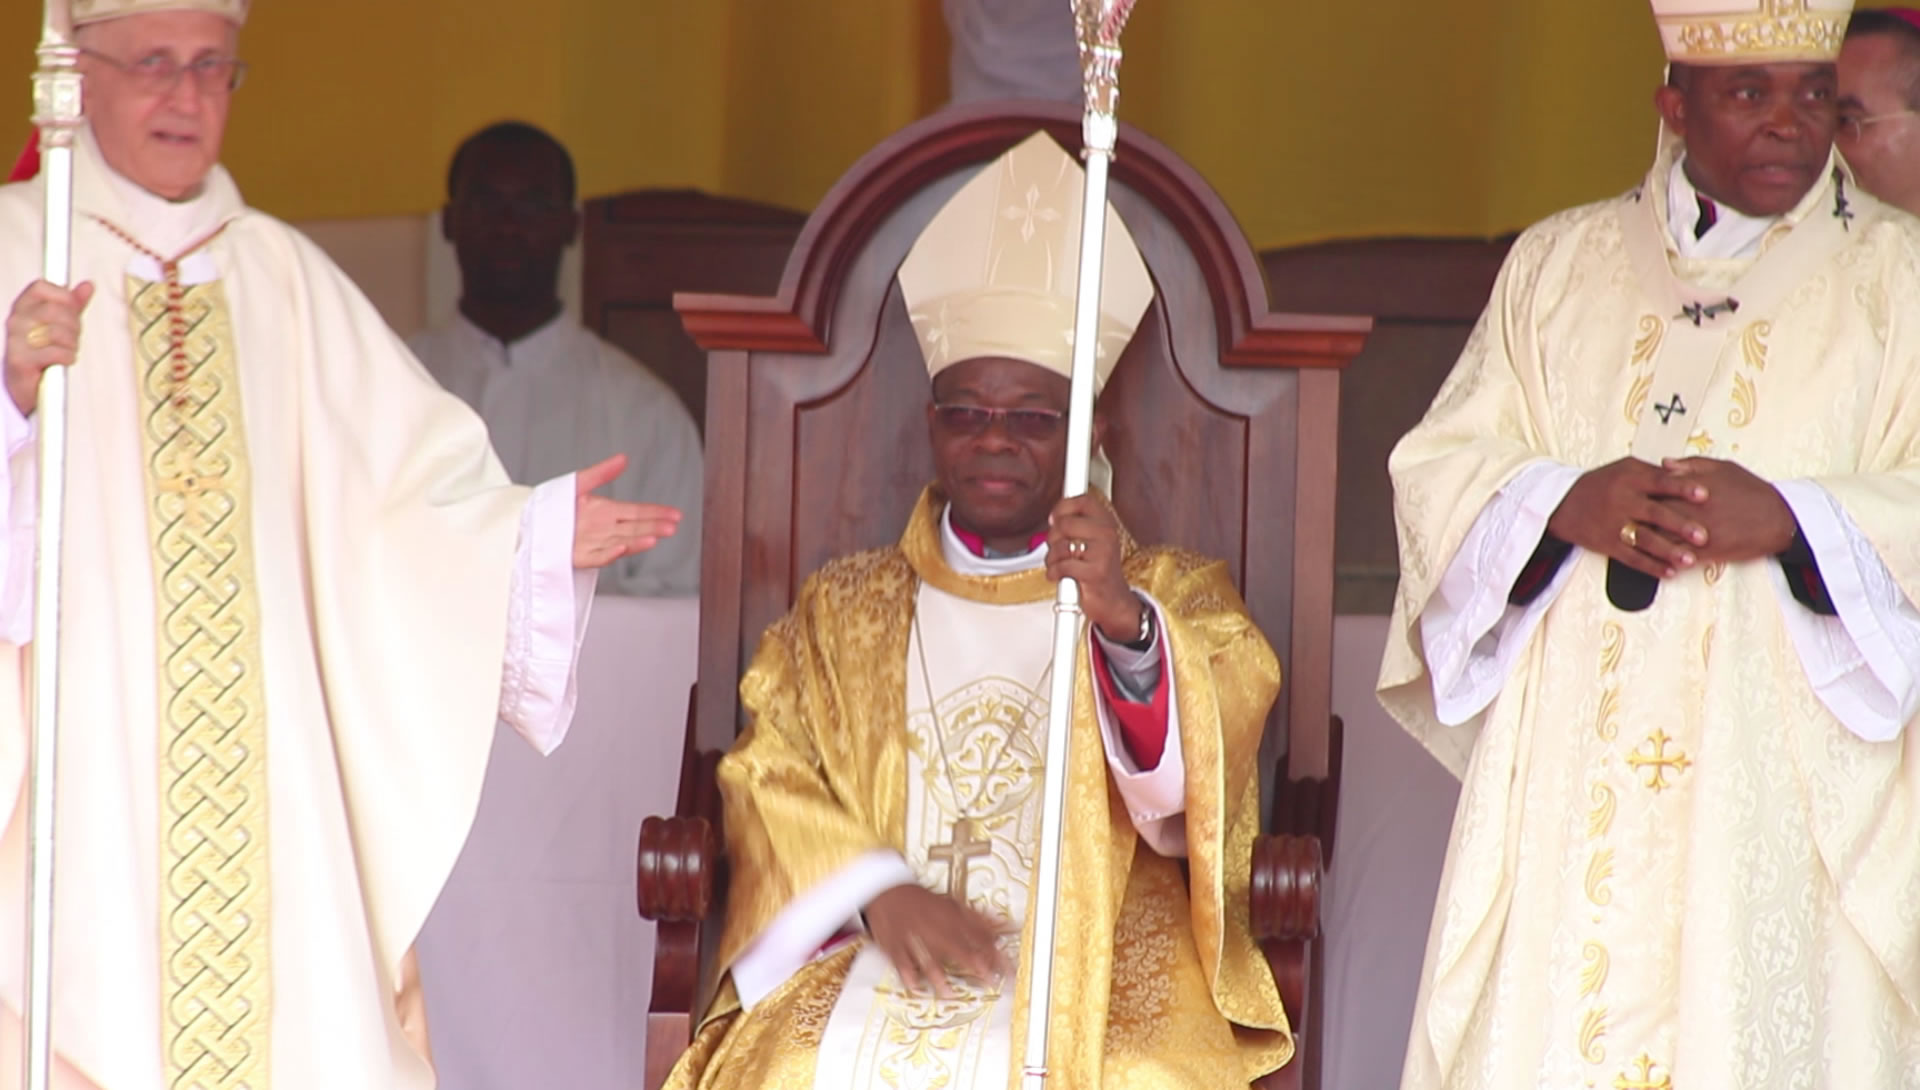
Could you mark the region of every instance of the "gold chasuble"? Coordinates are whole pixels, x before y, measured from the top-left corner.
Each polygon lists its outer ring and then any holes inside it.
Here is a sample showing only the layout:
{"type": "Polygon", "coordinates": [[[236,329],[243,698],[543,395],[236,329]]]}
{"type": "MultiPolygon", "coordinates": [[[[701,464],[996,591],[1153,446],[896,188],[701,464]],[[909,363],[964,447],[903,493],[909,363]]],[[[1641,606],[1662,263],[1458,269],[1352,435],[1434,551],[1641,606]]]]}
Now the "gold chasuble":
{"type": "MultiPolygon", "coordinates": [[[[752,722],[720,766],[732,884],[719,960],[728,968],[794,899],[873,851],[898,851],[928,888],[967,897],[981,911],[1025,925],[1037,839],[1053,589],[1041,568],[996,577],[955,573],[941,550],[942,498],[928,490],[897,547],[837,559],[806,581],[790,614],[768,630],[740,689],[752,722]],[[1003,647],[969,642],[999,632],[1003,647]]],[[[1136,1090],[1243,1087],[1291,1057],[1293,1044],[1270,972],[1248,929],[1248,871],[1258,812],[1257,749],[1266,713],[1279,690],[1278,666],[1221,565],[1176,549],[1138,548],[1123,533],[1127,579],[1161,604],[1184,758],[1189,875],[1144,844],[1110,778],[1084,651],[1078,665],[1052,1024],[1052,1082],[1060,1086],[1136,1090]]],[[[1018,1042],[1007,1028],[1024,1024],[1023,994],[1032,956],[1024,925],[1006,940],[1019,965],[1018,977],[944,1001],[906,993],[879,950],[861,942],[809,962],[747,1012],[728,979],[667,1086],[681,1090],[1018,1086],[1018,1042]]]]}
{"type": "Polygon", "coordinates": [[[1604,557],[1577,550],[1561,588],[1489,706],[1457,726],[1439,721],[1420,620],[1480,514],[1523,469],[1541,458],[1585,471],[1628,455],[1673,452],[1736,461],[1766,481],[1810,480],[1832,496],[1909,602],[1920,601],[1920,223],[1860,193],[1835,159],[1818,185],[1766,236],[1754,260],[1685,259],[1672,252],[1666,214],[1675,147],[1666,148],[1639,190],[1547,219],[1516,241],[1485,313],[1430,412],[1392,456],[1403,571],[1379,687],[1384,705],[1464,783],[1430,937],[1403,1085],[1414,1090],[1769,1090],[1784,1087],[1891,1090],[1920,1086],[1920,730],[1875,743],[1850,732],[1823,704],[1787,626],[1785,584],[1776,561],[1707,565],[1662,582],[1650,608],[1625,613],[1607,599],[1604,557]],[[1737,297],[1738,310],[1697,326],[1695,305],[1737,297]]]}
{"type": "MultiPolygon", "coordinates": [[[[56,1090],[431,1090],[410,947],[468,833],[498,716],[515,554],[529,491],[508,485],[477,418],[420,369],[353,285],[304,237],[244,205],[229,175],[217,167],[196,198],[166,203],[114,175],[84,132],[75,152],[74,280],[93,283],[72,382],[64,565],[53,1042],[56,1090]]],[[[24,983],[26,648],[0,644],[0,792],[11,815],[0,843],[0,1090],[18,1086],[19,1019],[24,983]]],[[[42,181],[0,189],[0,290],[10,300],[39,275],[42,181]]],[[[31,446],[10,451],[12,540],[32,524],[31,446]]]]}

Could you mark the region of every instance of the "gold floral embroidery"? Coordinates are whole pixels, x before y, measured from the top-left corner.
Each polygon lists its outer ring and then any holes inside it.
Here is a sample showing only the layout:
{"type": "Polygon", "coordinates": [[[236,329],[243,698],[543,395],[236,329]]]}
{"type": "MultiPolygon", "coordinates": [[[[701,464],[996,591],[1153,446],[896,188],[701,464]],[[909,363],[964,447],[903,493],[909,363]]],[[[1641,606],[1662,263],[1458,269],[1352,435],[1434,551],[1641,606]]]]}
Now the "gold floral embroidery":
{"type": "Polygon", "coordinates": [[[1580,1054],[1588,1063],[1597,1065],[1605,1063],[1606,1053],[1602,1041],[1607,1032],[1608,1010],[1602,1007],[1588,1009],[1583,1019],[1580,1035],[1580,1054]]]}
{"type": "Polygon", "coordinates": [[[1583,948],[1583,959],[1585,966],[1581,974],[1581,997],[1587,997],[1597,995],[1605,983],[1610,971],[1610,956],[1605,946],[1597,942],[1588,942],[1583,948]]]}
{"type": "Polygon", "coordinates": [[[1753,383],[1744,374],[1735,374],[1732,394],[1734,406],[1728,413],[1728,423],[1735,428],[1743,428],[1750,425],[1757,413],[1757,394],[1753,383]]]}
{"type": "Polygon", "coordinates": [[[1613,874],[1613,862],[1614,854],[1612,849],[1602,849],[1595,852],[1590,860],[1585,881],[1585,892],[1590,901],[1596,906],[1605,907],[1611,904],[1612,898],[1608,885],[1613,874]]]}
{"type": "Polygon", "coordinates": [[[1588,834],[1591,839],[1598,839],[1605,836],[1610,830],[1615,814],[1617,803],[1617,795],[1611,787],[1603,783],[1595,784],[1589,795],[1596,803],[1589,817],[1588,834]]]}

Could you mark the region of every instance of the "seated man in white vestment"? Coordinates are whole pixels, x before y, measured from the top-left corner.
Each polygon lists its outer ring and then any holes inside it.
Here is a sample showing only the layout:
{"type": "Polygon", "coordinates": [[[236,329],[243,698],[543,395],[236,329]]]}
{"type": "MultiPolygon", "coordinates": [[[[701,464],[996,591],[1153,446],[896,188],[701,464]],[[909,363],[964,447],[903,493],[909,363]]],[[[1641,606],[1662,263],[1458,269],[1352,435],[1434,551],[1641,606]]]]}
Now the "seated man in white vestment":
{"type": "Polygon", "coordinates": [[[1920,222],[1862,193],[1835,151],[1837,54],[1849,0],[1653,0],[1672,69],[1655,97],[1663,132],[1653,169],[1631,193],[1551,217],[1519,237],[1460,361],[1426,416],[1391,455],[1403,575],[1379,685],[1384,705],[1464,783],[1430,936],[1403,1080],[1409,1090],[1908,1088],[1920,1085],[1920,598],[1920,222]]]}
{"type": "Polygon", "coordinates": [[[439,383],[468,403],[485,420],[495,450],[514,482],[535,483],[616,452],[627,455],[629,469],[606,490],[616,499],[667,504],[683,512],[680,534],[645,553],[620,559],[601,570],[600,591],[645,596],[689,596],[697,593],[704,480],[700,436],[687,409],[670,387],[633,358],[587,329],[565,312],[558,291],[561,255],[579,234],[574,165],[565,148],[543,130],[517,121],[486,127],[460,145],[450,168],[443,231],[456,250],[463,280],[458,312],[449,324],[414,337],[409,344],[439,383]]]}
{"type": "MultiPolygon", "coordinates": [[[[1250,937],[1245,900],[1258,805],[1257,746],[1279,683],[1277,663],[1219,561],[1133,542],[1099,494],[1061,499],[1083,174],[1051,138],[1037,133],[971,178],[926,228],[897,274],[933,382],[927,420],[935,473],[897,546],[835,559],[805,582],[791,613],[769,629],[741,685],[751,722],[719,767],[731,878],[721,992],[668,1086],[744,1088],[939,1086],[960,1090],[1005,1090],[1018,1068],[1031,947],[1030,902],[1038,844],[1052,659],[1054,582],[1076,578],[1090,630],[1079,653],[1051,1019],[1050,1073],[1056,1085],[1156,1090],[1243,1087],[1289,1059],[1293,1043],[1269,968],[1250,937]]],[[[1148,272],[1124,224],[1109,207],[1098,370],[1103,383],[1154,295],[1148,272]]]]}
{"type": "Polygon", "coordinates": [[[508,482],[474,413],[435,384],[346,277],[301,235],[246,205],[219,159],[231,97],[246,69],[236,53],[247,0],[72,0],[87,116],[74,150],[73,290],[40,281],[44,180],[0,189],[0,290],[8,302],[0,424],[10,471],[0,482],[1,779],[11,815],[0,843],[0,1087],[19,1086],[25,971],[25,681],[33,624],[40,377],[57,366],[69,381],[62,595],[52,1040],[58,1090],[429,1089],[435,1084],[410,947],[466,837],[499,718],[545,752],[561,742],[573,712],[573,665],[598,568],[673,534],[675,511],[592,496],[622,469],[619,457],[528,490],[508,482]]]}

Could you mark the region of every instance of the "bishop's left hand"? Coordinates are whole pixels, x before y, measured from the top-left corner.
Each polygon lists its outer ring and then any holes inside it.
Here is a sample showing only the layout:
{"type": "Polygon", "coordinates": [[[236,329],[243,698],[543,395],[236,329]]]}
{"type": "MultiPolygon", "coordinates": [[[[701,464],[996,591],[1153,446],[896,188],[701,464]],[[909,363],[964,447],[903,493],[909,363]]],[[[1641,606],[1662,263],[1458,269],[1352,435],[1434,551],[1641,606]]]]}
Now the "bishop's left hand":
{"type": "Polygon", "coordinates": [[[1790,548],[1799,523],[1777,489],[1736,462],[1700,457],[1664,460],[1663,467],[1672,473],[1698,481],[1705,489],[1705,497],[1690,511],[1706,530],[1706,540],[1696,551],[1704,562],[1739,563],[1773,556],[1790,548]]]}
{"type": "Polygon", "coordinates": [[[592,494],[617,478],[627,467],[627,456],[616,455],[576,473],[576,519],[574,531],[573,564],[576,569],[601,568],[623,557],[643,552],[676,532],[681,516],[677,509],[660,505],[627,503],[592,494]]]}
{"type": "Polygon", "coordinates": [[[1119,525],[1111,509],[1092,492],[1060,500],[1050,513],[1046,568],[1049,579],[1074,578],[1080,586],[1082,611],[1109,641],[1125,643],[1135,640],[1141,629],[1145,603],[1130,589],[1122,565],[1119,525]]]}

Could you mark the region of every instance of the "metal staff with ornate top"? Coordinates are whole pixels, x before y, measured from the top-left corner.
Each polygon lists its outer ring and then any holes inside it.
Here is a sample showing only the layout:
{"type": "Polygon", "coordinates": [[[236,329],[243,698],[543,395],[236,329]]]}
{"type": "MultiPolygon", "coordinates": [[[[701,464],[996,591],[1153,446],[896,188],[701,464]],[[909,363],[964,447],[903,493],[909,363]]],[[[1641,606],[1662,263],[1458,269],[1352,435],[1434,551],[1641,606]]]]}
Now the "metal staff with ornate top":
{"type": "MultiPolygon", "coordinates": [[[[52,1063],[53,905],[60,643],[59,639],[62,538],[67,437],[67,371],[57,365],[43,371],[36,410],[38,437],[38,495],[32,687],[31,761],[28,788],[28,987],[23,1026],[26,1090],[49,1090],[52,1063]]],[[[34,123],[39,133],[45,197],[43,280],[64,287],[70,283],[73,201],[73,142],[82,121],[82,86],[67,0],[46,0],[38,69],[34,77],[34,123]]]]}
{"type": "MultiPolygon", "coordinates": [[[[1117,141],[1117,76],[1121,55],[1118,39],[1135,0],[1072,0],[1085,92],[1083,131],[1085,169],[1063,497],[1075,497],[1087,491],[1092,453],[1092,422],[1105,239],[1108,171],[1117,141]]],[[[1064,578],[1058,584],[1039,855],[1036,867],[1032,954],[1027,1001],[1023,1071],[1024,1090],[1041,1090],[1047,1079],[1052,982],[1073,701],[1078,652],[1085,627],[1076,580],[1064,578]]]]}

